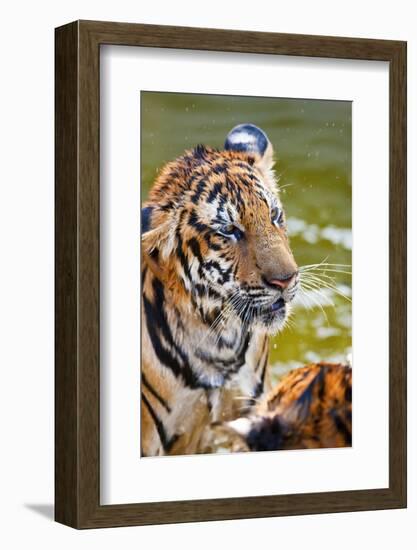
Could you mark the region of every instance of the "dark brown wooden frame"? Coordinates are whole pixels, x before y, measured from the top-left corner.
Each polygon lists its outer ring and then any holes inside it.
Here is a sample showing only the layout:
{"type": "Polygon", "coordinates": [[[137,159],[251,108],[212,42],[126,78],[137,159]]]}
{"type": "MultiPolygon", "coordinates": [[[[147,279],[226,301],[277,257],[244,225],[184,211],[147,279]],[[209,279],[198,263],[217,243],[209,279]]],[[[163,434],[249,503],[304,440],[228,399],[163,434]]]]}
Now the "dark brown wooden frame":
{"type": "Polygon", "coordinates": [[[56,29],[56,324],[56,405],[55,520],[76,528],[90,528],[320,513],[398,508],[406,507],[406,42],[190,28],[104,22],[77,21],[56,29]],[[390,93],[390,262],[389,453],[389,488],[337,492],[119,505],[100,505],[99,494],[99,225],[99,64],[100,46],[106,44],[315,57],[388,61],[389,65],[390,93]]]}

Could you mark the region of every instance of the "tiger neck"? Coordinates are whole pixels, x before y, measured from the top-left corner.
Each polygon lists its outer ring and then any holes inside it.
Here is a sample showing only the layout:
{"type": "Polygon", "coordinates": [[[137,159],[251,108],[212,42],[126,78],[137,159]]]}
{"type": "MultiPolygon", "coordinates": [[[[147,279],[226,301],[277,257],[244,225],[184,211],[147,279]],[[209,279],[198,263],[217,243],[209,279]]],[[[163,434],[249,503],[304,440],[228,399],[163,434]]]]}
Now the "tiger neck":
{"type": "Polygon", "coordinates": [[[237,373],[244,364],[246,355],[252,336],[251,331],[245,330],[238,319],[220,326],[215,325],[216,321],[215,311],[202,315],[191,296],[176,285],[170,285],[168,280],[162,281],[156,274],[145,267],[143,275],[143,299],[145,320],[152,345],[161,363],[175,372],[176,376],[185,377],[191,387],[202,387],[206,389],[221,387],[237,373]]]}

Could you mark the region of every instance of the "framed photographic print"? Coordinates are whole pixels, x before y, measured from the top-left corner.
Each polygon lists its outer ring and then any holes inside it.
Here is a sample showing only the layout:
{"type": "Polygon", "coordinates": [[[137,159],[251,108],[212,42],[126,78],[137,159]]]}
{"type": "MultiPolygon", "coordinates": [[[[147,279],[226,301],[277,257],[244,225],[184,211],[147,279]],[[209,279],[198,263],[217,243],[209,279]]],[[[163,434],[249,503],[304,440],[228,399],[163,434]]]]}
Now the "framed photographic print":
{"type": "Polygon", "coordinates": [[[56,521],[78,528],[89,528],[395,508],[406,507],[406,46],[405,42],[80,21],[56,29],[56,521]]]}

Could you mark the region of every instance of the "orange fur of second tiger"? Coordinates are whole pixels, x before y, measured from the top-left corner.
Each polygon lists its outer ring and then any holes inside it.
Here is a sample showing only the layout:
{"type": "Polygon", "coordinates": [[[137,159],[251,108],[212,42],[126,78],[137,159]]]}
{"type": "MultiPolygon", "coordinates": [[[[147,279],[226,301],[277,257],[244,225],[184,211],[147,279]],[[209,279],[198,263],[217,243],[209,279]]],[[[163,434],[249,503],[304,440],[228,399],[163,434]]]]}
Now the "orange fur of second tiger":
{"type": "Polygon", "coordinates": [[[239,418],[231,422],[219,425],[233,441],[233,451],[261,451],[321,448],[351,447],[352,443],[352,370],[350,366],[339,364],[322,362],[295,369],[285,376],[277,386],[253,408],[249,416],[239,418]]]}

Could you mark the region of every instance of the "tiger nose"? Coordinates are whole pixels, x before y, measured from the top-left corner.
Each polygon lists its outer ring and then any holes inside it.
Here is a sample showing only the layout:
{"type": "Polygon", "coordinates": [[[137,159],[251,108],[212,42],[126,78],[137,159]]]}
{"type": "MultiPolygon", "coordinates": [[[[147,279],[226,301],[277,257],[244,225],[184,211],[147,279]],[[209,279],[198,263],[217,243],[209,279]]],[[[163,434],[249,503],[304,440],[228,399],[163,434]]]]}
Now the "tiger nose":
{"type": "Polygon", "coordinates": [[[290,274],[280,275],[279,276],[266,279],[267,283],[271,286],[279,287],[283,290],[290,286],[295,280],[298,274],[298,270],[290,274]]]}

